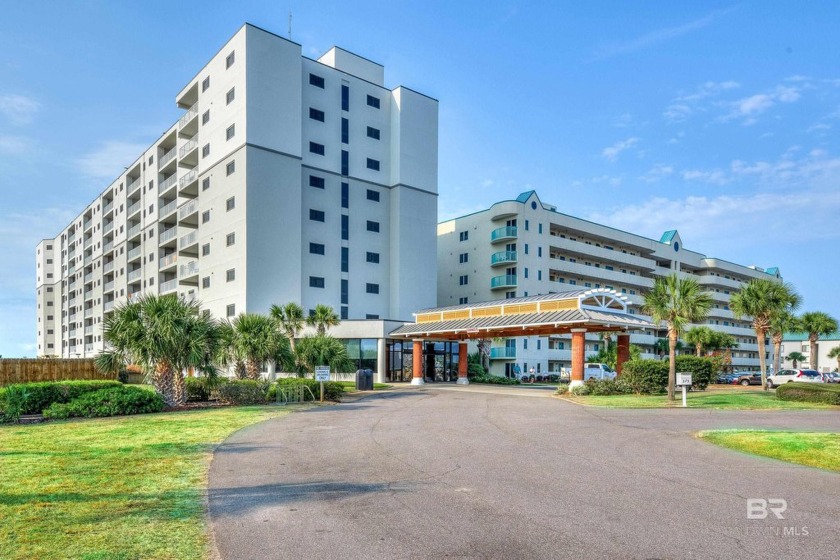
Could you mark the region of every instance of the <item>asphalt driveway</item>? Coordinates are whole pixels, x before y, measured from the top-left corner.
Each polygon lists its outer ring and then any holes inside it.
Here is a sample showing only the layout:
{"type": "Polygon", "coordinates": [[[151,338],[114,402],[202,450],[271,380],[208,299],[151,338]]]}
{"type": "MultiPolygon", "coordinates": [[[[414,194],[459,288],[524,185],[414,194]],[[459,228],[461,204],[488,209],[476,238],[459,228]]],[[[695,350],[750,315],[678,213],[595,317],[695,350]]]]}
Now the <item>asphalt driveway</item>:
{"type": "Polygon", "coordinates": [[[829,411],[616,410],[582,407],[552,398],[549,391],[472,386],[445,386],[387,392],[346,404],[313,408],[238,431],[217,450],[210,470],[209,513],[218,551],[223,559],[342,558],[840,558],[840,475],[737,453],[701,441],[691,435],[699,429],[761,427],[840,432],[840,413],[829,411]],[[788,503],[782,518],[747,519],[747,499],[783,499],[788,503]]]}

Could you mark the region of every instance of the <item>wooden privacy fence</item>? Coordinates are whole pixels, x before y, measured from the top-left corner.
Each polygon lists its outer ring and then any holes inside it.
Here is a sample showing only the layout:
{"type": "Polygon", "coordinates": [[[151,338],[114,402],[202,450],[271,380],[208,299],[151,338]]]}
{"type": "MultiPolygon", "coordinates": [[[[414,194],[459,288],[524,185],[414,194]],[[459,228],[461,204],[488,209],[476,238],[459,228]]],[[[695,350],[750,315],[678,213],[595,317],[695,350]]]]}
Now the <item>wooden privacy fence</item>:
{"type": "Polygon", "coordinates": [[[103,373],[96,370],[93,359],[0,359],[0,386],[16,383],[26,383],[46,381],[77,380],[104,380],[117,379],[117,374],[103,373]]]}

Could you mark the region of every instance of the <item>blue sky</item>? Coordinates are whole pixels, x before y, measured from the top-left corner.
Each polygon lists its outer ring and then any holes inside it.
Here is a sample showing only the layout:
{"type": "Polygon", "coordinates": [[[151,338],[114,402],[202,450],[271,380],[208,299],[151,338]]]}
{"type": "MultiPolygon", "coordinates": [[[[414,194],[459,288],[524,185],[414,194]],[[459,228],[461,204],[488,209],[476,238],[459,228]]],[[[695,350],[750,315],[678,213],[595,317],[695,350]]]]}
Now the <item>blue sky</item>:
{"type": "Polygon", "coordinates": [[[245,21],[285,35],[292,11],[292,38],[313,59],[336,44],[386,65],[387,86],[405,85],[440,99],[440,219],[464,214],[531,189],[564,212],[656,238],[665,230],[678,228],[687,248],[742,264],[777,266],[804,298],[803,310],[823,310],[840,317],[835,288],[840,266],[835,256],[840,230],[835,219],[840,209],[840,69],[837,65],[836,21],[840,21],[840,4],[833,2],[544,2],[324,2],[17,2],[6,4],[0,26],[0,194],[0,356],[35,355],[34,248],[39,239],[54,235],[115,178],[119,171],[178,118],[174,95],[245,21]]]}

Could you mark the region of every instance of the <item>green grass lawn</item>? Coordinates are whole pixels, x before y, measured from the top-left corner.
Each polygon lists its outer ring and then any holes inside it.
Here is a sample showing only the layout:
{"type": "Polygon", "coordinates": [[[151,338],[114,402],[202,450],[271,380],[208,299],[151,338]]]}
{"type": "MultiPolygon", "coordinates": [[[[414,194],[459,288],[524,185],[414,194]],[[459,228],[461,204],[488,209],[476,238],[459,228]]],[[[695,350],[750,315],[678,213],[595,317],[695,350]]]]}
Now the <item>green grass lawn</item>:
{"type": "Polygon", "coordinates": [[[241,427],[288,413],[288,408],[254,406],[29,425],[0,426],[0,559],[71,559],[98,560],[197,559],[206,558],[209,552],[204,511],[207,471],[213,446],[241,427]]]}
{"type": "MultiPolygon", "coordinates": [[[[833,408],[829,405],[803,402],[783,401],[776,398],[775,392],[769,391],[736,388],[730,389],[711,389],[707,391],[692,391],[687,394],[687,406],[693,408],[730,409],[818,409],[833,408]]],[[[665,395],[624,395],[602,396],[564,396],[572,401],[588,405],[616,408],[669,408],[682,406],[681,393],[677,392],[677,400],[670,402],[665,395]]]]}
{"type": "Polygon", "coordinates": [[[840,433],[817,433],[758,431],[724,430],[701,432],[700,437],[718,445],[739,451],[818,468],[840,472],[840,433]]]}
{"type": "MultiPolygon", "coordinates": [[[[351,392],[355,391],[355,381],[338,381],[339,384],[341,384],[346,392],[351,392]]],[[[374,390],[378,390],[389,389],[393,386],[389,384],[378,383],[374,383],[374,390]]]]}

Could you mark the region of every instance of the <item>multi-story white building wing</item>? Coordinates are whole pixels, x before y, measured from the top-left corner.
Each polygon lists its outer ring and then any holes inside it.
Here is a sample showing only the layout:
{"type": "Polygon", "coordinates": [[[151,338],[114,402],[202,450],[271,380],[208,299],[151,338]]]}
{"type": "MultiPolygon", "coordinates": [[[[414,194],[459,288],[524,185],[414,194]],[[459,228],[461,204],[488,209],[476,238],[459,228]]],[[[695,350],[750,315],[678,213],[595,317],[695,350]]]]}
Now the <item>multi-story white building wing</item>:
{"type": "MultiPolygon", "coordinates": [[[[677,230],[665,232],[658,241],[557,212],[556,207],[541,202],[535,191],[528,191],[513,200],[497,202],[488,209],[438,224],[438,305],[443,306],[550,293],[571,288],[607,288],[627,296],[631,312],[640,314],[643,294],[653,286],[654,278],[675,272],[694,278],[712,294],[715,303],[705,323],[711,328],[731,334],[739,344],[732,354],[733,366],[746,369],[758,367],[758,346],[748,318],[735,319],[728,305],[730,296],[745,282],[755,278],[781,278],[777,268],[763,269],[735,264],[686,249],[677,230]]],[[[510,374],[517,364],[523,373],[533,368],[537,372],[557,371],[571,364],[571,350],[567,337],[533,338],[494,341],[491,351],[491,369],[496,375],[510,374]]],[[[665,333],[649,331],[632,333],[631,343],[639,346],[647,357],[654,357],[654,343],[665,333]]],[[[594,335],[587,339],[587,355],[597,352],[601,343],[594,335]]]]}
{"type": "Polygon", "coordinates": [[[71,357],[96,355],[102,347],[101,322],[117,303],[140,293],[178,294],[197,299],[216,317],[231,317],[244,311],[267,312],[272,303],[300,302],[306,311],[319,303],[330,305],[346,320],[411,320],[412,311],[436,304],[435,288],[426,279],[435,277],[436,257],[438,101],[404,87],[385,88],[383,66],[336,47],[315,61],[301,55],[300,45],[246,23],[175,97],[184,115],[133,162],[121,162],[127,169],[52,239],[44,240],[37,248],[38,354],[71,357]]]}

